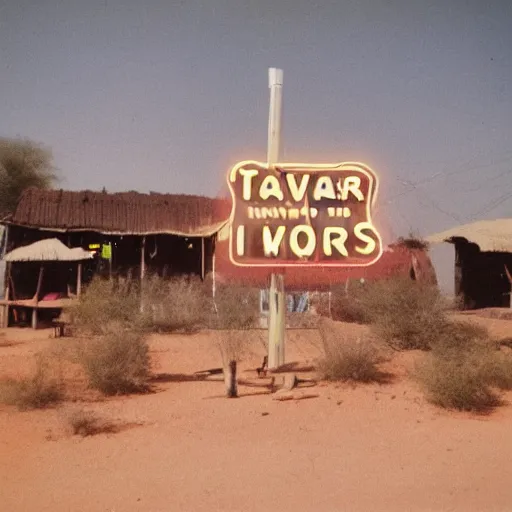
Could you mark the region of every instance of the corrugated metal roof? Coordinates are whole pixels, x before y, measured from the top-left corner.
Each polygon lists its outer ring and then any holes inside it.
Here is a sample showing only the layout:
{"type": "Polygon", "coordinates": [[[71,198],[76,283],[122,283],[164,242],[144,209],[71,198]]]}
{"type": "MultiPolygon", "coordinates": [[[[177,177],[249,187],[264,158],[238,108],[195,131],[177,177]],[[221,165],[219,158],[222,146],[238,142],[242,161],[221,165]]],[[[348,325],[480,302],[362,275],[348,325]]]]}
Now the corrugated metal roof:
{"type": "Polygon", "coordinates": [[[481,251],[488,252],[512,252],[512,219],[497,219],[493,220],[480,221],[473,223],[456,227],[430,236],[426,239],[429,243],[433,244],[445,242],[455,242],[457,238],[461,238],[478,245],[481,251]]]}
{"type": "Polygon", "coordinates": [[[43,190],[31,188],[25,191],[22,195],[15,212],[9,222],[18,225],[56,231],[95,231],[107,234],[133,234],[137,235],[160,234],[171,234],[185,236],[212,236],[227,222],[227,217],[221,216],[217,203],[222,200],[190,195],[178,195],[154,193],[146,194],[134,192],[112,193],[85,191],[43,190]]]}
{"type": "Polygon", "coordinates": [[[79,261],[92,258],[91,254],[79,247],[75,248],[69,248],[57,239],[44,239],[26,246],[20,247],[15,249],[4,256],[4,260],[10,262],[48,261],[79,261]]]}

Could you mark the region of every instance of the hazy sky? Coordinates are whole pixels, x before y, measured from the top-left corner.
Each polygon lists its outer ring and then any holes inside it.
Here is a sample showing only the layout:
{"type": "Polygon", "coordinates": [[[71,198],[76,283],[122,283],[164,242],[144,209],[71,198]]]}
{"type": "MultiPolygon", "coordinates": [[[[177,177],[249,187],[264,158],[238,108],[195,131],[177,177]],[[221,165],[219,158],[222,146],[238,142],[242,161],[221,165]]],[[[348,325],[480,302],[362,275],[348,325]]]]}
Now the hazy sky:
{"type": "Polygon", "coordinates": [[[477,218],[509,217],[512,207],[512,2],[507,0],[180,0],[0,0],[0,136],[25,136],[52,147],[64,188],[176,192],[217,195],[229,166],[242,158],[265,159],[268,106],[268,67],[276,66],[284,69],[283,160],[321,162],[356,160],[368,163],[381,175],[380,222],[389,237],[406,234],[412,229],[426,235],[477,218]]]}

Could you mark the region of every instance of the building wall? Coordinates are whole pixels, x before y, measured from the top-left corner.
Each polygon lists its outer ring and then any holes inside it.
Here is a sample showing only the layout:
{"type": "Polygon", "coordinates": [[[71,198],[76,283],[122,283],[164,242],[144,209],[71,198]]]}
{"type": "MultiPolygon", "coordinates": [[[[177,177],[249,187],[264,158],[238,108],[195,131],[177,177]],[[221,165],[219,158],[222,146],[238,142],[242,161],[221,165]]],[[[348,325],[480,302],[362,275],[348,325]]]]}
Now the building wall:
{"type": "Polygon", "coordinates": [[[491,307],[509,307],[511,287],[506,275],[505,266],[512,272],[512,253],[492,252],[482,252],[476,244],[465,242],[457,242],[455,254],[455,293],[458,298],[461,309],[477,309],[491,307]]]}

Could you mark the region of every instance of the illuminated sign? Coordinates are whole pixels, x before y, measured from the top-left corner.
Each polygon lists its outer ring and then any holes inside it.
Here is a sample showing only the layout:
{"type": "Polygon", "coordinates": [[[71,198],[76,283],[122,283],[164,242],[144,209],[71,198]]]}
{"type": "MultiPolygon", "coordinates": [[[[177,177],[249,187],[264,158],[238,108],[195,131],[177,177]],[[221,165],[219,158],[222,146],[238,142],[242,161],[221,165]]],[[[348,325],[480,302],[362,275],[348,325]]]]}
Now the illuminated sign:
{"type": "Polygon", "coordinates": [[[374,172],[362,163],[346,163],[331,165],[291,164],[277,164],[272,171],[264,163],[245,161],[235,165],[228,175],[228,183],[233,201],[230,223],[229,250],[231,260],[234,265],[255,267],[318,266],[367,266],[376,262],[382,254],[382,243],[380,235],[372,222],[371,211],[377,195],[378,181],[374,172]]]}

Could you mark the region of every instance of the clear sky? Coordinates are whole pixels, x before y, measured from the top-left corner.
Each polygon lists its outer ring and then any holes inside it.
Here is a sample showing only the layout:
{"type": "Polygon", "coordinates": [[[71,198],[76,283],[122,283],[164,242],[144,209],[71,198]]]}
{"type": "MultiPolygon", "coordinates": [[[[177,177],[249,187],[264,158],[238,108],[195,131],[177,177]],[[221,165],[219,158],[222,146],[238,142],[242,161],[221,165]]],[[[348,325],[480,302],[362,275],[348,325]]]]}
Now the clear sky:
{"type": "Polygon", "coordinates": [[[214,195],[220,192],[228,166],[241,159],[265,159],[268,106],[268,66],[284,69],[283,160],[321,162],[356,160],[370,164],[380,175],[382,185],[378,216],[388,239],[412,231],[425,235],[476,219],[511,216],[512,201],[512,1],[505,0],[0,0],[0,136],[31,138],[52,148],[63,188],[152,191],[214,195]]]}

